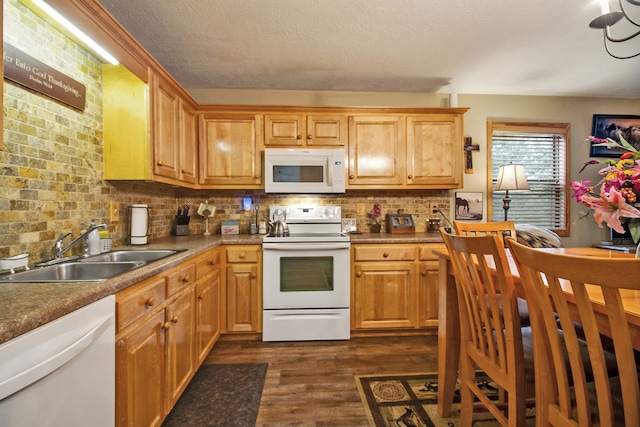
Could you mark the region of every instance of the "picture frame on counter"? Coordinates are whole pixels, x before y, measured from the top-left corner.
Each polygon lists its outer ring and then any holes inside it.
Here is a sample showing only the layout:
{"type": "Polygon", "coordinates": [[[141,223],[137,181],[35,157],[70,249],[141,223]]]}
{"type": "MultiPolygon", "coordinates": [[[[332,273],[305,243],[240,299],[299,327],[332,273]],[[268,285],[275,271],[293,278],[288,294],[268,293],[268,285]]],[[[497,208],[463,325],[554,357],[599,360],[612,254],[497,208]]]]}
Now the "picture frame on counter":
{"type": "Polygon", "coordinates": [[[415,225],[411,214],[387,214],[386,218],[387,230],[388,233],[415,233],[415,225]]]}

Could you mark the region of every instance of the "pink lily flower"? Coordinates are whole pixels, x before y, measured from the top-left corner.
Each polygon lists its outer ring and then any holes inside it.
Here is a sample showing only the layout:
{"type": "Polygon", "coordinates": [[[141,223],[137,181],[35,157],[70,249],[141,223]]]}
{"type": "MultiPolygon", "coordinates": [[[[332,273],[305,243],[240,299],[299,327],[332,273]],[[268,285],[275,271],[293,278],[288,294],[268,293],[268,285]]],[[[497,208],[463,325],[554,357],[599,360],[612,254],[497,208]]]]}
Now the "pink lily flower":
{"type": "Polygon", "coordinates": [[[604,221],[611,228],[620,233],[624,233],[625,231],[620,221],[620,217],[633,218],[640,218],[640,211],[632,206],[626,203],[626,200],[622,194],[613,188],[609,189],[608,195],[602,186],[599,198],[591,196],[582,196],[582,202],[594,210],[594,218],[600,228],[603,228],[602,222],[604,221]]]}

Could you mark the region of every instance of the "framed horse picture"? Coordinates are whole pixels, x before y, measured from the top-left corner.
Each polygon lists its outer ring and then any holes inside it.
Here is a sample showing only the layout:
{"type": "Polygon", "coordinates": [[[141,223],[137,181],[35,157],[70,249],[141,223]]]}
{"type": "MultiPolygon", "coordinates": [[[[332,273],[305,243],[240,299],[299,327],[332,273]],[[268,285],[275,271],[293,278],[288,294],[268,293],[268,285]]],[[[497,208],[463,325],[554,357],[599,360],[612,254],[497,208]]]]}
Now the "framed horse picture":
{"type": "MultiPolygon", "coordinates": [[[[609,138],[619,143],[621,135],[631,146],[640,151],[640,116],[632,115],[615,115],[593,114],[592,129],[591,135],[597,138],[605,139],[609,138]]],[[[592,142],[590,144],[590,157],[618,157],[627,151],[615,148],[611,149],[592,142]]]]}
{"type": "Polygon", "coordinates": [[[456,199],[454,216],[456,220],[483,220],[483,192],[456,192],[456,199]]]}

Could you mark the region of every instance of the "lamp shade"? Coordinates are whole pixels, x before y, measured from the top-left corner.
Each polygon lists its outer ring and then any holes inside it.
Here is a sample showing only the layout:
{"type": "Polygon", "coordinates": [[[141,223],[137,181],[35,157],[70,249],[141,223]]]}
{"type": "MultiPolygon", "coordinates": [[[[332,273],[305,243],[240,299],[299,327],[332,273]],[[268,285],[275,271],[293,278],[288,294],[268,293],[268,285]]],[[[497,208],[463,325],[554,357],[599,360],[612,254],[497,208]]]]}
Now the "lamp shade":
{"type": "Polygon", "coordinates": [[[498,176],[494,191],[524,190],[529,190],[529,186],[524,173],[524,168],[522,164],[515,164],[511,163],[509,164],[500,166],[499,169],[498,176]]]}

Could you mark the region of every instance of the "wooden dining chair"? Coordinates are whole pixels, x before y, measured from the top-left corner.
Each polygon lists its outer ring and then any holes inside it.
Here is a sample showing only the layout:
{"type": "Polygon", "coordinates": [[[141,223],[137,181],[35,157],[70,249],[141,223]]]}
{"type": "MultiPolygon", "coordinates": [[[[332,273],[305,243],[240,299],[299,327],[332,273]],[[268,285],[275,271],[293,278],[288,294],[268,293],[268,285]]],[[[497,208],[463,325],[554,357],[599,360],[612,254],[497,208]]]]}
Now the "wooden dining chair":
{"type": "MultiPolygon", "coordinates": [[[[516,237],[517,229],[515,223],[512,221],[486,222],[468,222],[454,221],[453,223],[456,234],[465,236],[496,235],[501,241],[503,246],[506,246],[505,237],[516,237]]],[[[520,318],[521,326],[529,326],[529,317],[527,303],[525,299],[521,298],[517,298],[518,311],[520,318]]]]}
{"type": "Polygon", "coordinates": [[[527,382],[533,382],[533,364],[531,351],[525,352],[525,348],[532,349],[530,328],[521,328],[517,308],[514,284],[505,250],[501,238],[495,234],[479,236],[461,236],[451,235],[440,229],[447,247],[453,268],[457,291],[460,321],[461,347],[460,379],[461,383],[461,425],[467,427],[472,425],[474,410],[474,396],[486,407],[502,426],[525,426],[527,396],[533,396],[533,386],[527,392],[527,382]],[[476,383],[476,368],[482,370],[502,390],[501,397],[497,402],[490,399],[476,383]]]}
{"type": "Polygon", "coordinates": [[[493,234],[499,237],[504,246],[505,245],[504,241],[505,237],[516,237],[516,227],[514,221],[484,222],[471,222],[455,221],[454,219],[453,224],[457,235],[470,236],[493,234]]]}
{"type": "Polygon", "coordinates": [[[639,339],[631,336],[623,305],[625,298],[637,301],[640,289],[640,259],[604,258],[589,256],[570,256],[527,247],[508,238],[508,245],[518,267],[530,309],[534,342],[536,409],[537,426],[640,426],[640,396],[638,375],[632,339],[639,339]],[[602,332],[612,337],[617,377],[610,378],[611,370],[607,363],[610,355],[603,346],[602,332]],[[576,324],[580,325],[584,339],[576,331],[576,324]],[[558,334],[557,321],[561,324],[562,334],[558,334]],[[593,298],[600,299],[601,303],[592,303],[593,298]]]}

